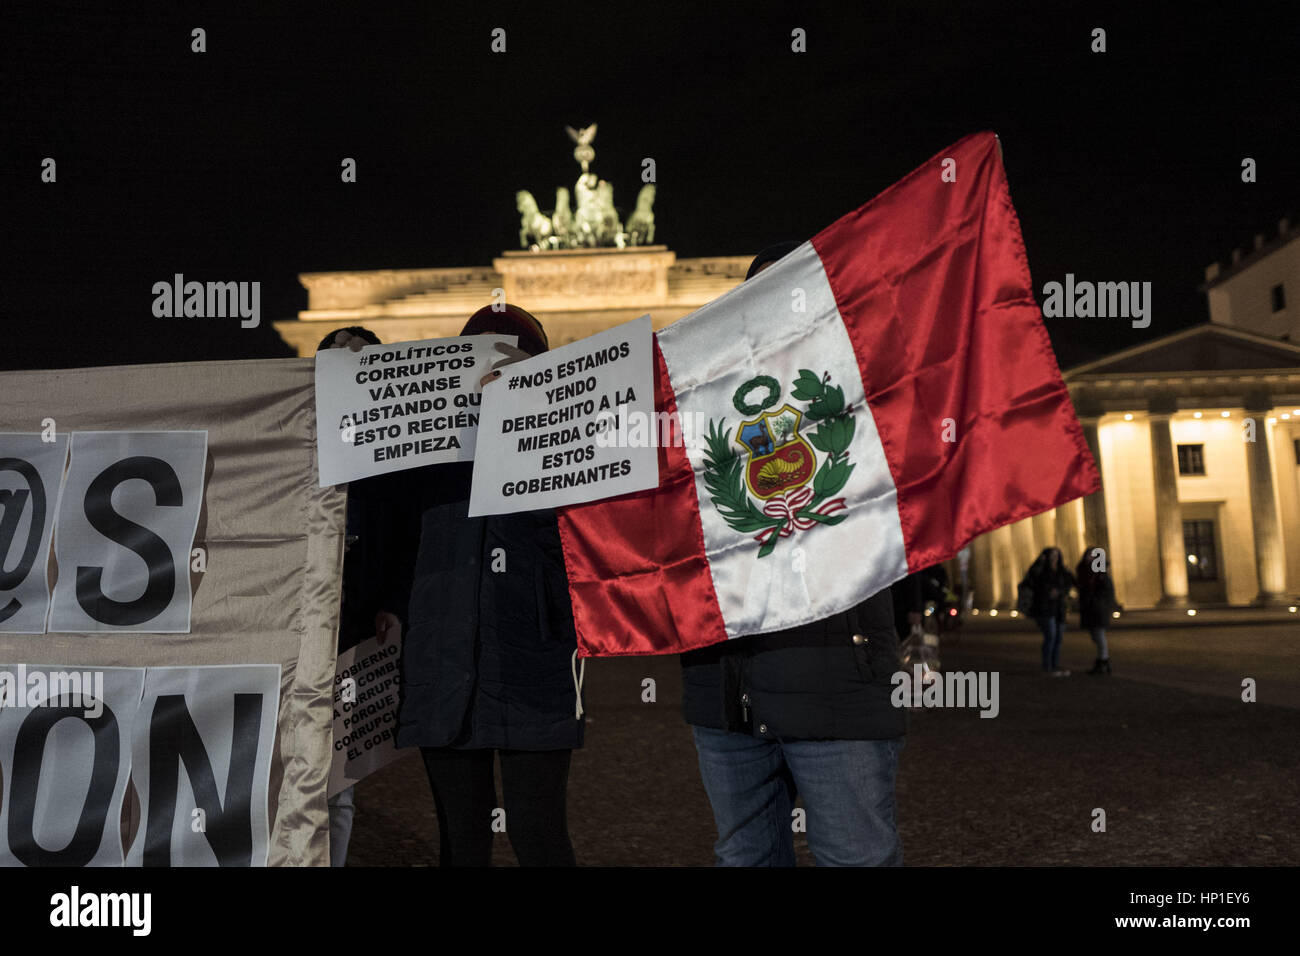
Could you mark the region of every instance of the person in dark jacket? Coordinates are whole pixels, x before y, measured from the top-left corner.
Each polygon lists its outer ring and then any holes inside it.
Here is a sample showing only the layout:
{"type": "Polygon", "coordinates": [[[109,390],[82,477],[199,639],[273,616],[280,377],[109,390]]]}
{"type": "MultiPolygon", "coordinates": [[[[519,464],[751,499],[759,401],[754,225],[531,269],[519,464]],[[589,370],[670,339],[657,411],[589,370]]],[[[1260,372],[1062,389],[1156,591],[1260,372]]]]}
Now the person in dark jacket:
{"type": "Polygon", "coordinates": [[[1088,548],[1076,566],[1076,575],[1079,598],[1080,627],[1089,632],[1097,648],[1098,656],[1092,668],[1087,672],[1091,675],[1110,675],[1111,668],[1105,631],[1111,621],[1113,612],[1118,609],[1112,578],[1106,566],[1104,552],[1098,548],[1088,548]]]}
{"type": "MultiPolygon", "coordinates": [[[[892,675],[899,669],[897,632],[889,587],[847,611],[797,628],[735,639],[681,655],[684,717],[692,726],[703,781],[719,829],[715,852],[718,865],[794,866],[794,804],[797,794],[803,798],[808,843],[818,865],[899,865],[903,856],[896,826],[894,783],[905,726],[905,714],[891,705],[892,675]]],[[[748,279],[798,246],[795,242],[764,249],[749,268],[748,279]]]]}
{"type": "Polygon", "coordinates": [[[1027,572],[1021,584],[1032,590],[1032,600],[1029,612],[1043,632],[1042,669],[1053,676],[1069,676],[1069,671],[1060,669],[1059,663],[1068,594],[1075,585],[1074,578],[1064,566],[1060,550],[1052,546],[1043,550],[1027,572]]]}
{"type": "MultiPolygon", "coordinates": [[[[347,489],[345,547],[337,650],[341,653],[377,634],[381,644],[400,637],[407,599],[393,564],[398,518],[396,491],[400,486],[393,476],[383,475],[349,482],[347,489]]],[[[354,818],[354,787],[348,787],[328,798],[331,867],[344,867],[354,818]]],[[[359,351],[367,345],[380,345],[380,339],[366,327],[354,326],[335,330],[324,337],[316,350],[343,348],[359,351]]]]}
{"type": "MultiPolygon", "coordinates": [[[[421,749],[438,816],[442,866],[489,866],[497,806],[493,759],[500,755],[506,831],[521,865],[573,865],[575,861],[567,827],[566,788],[572,750],[583,744],[581,678],[575,669],[576,637],[556,519],[552,510],[468,518],[472,462],[431,466],[407,472],[416,511],[411,523],[418,531],[418,545],[406,543],[410,579],[409,628],[403,648],[402,696],[397,744],[421,749]]],[[[461,334],[500,333],[518,335],[519,349],[497,347],[508,355],[498,365],[547,350],[546,335],[539,322],[522,309],[507,305],[502,312],[485,307],[472,317],[461,334]]],[[[500,375],[493,371],[481,379],[486,386],[500,375]]]]}

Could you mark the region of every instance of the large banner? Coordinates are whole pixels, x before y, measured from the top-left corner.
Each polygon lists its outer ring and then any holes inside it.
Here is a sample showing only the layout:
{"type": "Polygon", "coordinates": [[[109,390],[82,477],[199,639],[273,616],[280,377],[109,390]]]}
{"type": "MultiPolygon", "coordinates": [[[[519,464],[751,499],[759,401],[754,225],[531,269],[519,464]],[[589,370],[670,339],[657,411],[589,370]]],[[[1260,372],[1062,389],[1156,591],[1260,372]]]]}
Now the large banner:
{"type": "Polygon", "coordinates": [[[317,485],[313,359],[289,359],[0,373],[0,865],[328,865],[327,787],[345,506],[344,490],[317,485]]]}

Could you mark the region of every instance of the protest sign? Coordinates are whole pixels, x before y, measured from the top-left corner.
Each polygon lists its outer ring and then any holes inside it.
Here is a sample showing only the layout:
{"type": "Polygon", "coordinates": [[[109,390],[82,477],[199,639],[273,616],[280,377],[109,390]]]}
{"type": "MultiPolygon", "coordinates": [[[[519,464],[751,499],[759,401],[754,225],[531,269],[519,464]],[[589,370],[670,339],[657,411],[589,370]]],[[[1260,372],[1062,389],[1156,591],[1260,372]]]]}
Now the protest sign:
{"type": "Polygon", "coordinates": [[[653,409],[651,320],[648,315],[577,342],[505,367],[501,378],[486,388],[480,421],[479,452],[475,459],[469,515],[503,514],[592,501],[654,487],[658,484],[657,450],[649,440],[634,447],[611,438],[629,433],[618,424],[626,417],[637,416],[649,421],[653,409]]]}
{"type": "Polygon", "coordinates": [[[327,788],[332,750],[330,693],[334,680],[347,495],[317,483],[313,360],[294,359],[0,372],[0,866],[170,865],[277,866],[329,864],[327,788]]]}
{"type": "Polygon", "coordinates": [[[333,754],[328,792],[331,797],[381,768],[412,752],[395,748],[399,700],[398,692],[401,640],[391,639],[381,646],[376,635],[338,654],[334,690],[333,754]]]}
{"type": "Polygon", "coordinates": [[[516,344],[516,336],[486,334],[365,347],[357,352],[342,348],[321,350],[316,355],[316,410],[318,423],[318,466],[321,487],[426,465],[473,459],[479,414],[480,380],[503,355],[495,347],[497,343],[516,344]]]}

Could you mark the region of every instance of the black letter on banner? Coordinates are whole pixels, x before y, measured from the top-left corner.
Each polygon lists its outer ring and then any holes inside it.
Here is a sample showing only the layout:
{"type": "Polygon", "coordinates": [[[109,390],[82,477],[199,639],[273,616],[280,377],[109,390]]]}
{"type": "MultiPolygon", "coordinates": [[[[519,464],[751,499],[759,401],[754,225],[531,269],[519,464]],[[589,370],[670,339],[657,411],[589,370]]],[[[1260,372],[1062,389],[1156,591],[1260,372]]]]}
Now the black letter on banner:
{"type": "MultiPolygon", "coordinates": [[[[35,561],[46,521],[46,498],[39,472],[26,460],[14,458],[0,458],[0,471],[14,471],[22,475],[29,487],[32,504],[32,517],[26,546],[18,563],[12,571],[5,571],[3,563],[11,548],[29,493],[25,490],[0,490],[0,505],[4,510],[0,523],[0,592],[14,589],[25,580],[35,561]]],[[[16,598],[12,598],[0,611],[0,623],[13,615],[23,606],[16,598]]]]}
{"type": "Polygon", "coordinates": [[[184,763],[197,804],[205,811],[207,823],[205,834],[220,866],[251,866],[252,830],[251,814],[252,784],[256,764],[262,705],[262,694],[235,694],[230,760],[223,806],[217,791],[210,759],[186,706],[184,695],[160,695],[156,700],[150,724],[150,760],[147,835],[143,855],[143,866],[171,866],[171,839],[179,777],[178,759],[184,763]]]}
{"type": "MultiPolygon", "coordinates": [[[[11,852],[26,866],[83,867],[93,859],[101,843],[118,774],[119,740],[116,718],[106,704],[101,714],[94,718],[85,717],[83,709],[66,706],[35,708],[23,721],[16,736],[10,797],[8,836],[11,852]],[[34,825],[38,784],[48,736],[56,723],[64,719],[77,719],[88,725],[94,734],[95,753],[87,795],[72,839],[62,850],[50,850],[40,846],[35,840],[34,825]]],[[[56,789],[62,782],[53,781],[56,789]]]]}
{"type": "Polygon", "coordinates": [[[136,456],[115,463],[99,474],[89,486],[84,504],[85,514],[91,526],[110,539],[139,555],[148,565],[148,584],[143,594],[135,600],[120,602],[104,596],[101,586],[103,567],[77,566],[76,595],[79,604],[89,616],[103,623],[118,626],[137,625],[156,617],[169,605],[174,594],[176,576],[174,559],[165,541],[152,531],[117,514],[112,507],[111,496],[117,485],[131,479],[144,479],[153,487],[157,506],[180,507],[183,497],[179,480],[168,462],[149,456],[136,456]]]}

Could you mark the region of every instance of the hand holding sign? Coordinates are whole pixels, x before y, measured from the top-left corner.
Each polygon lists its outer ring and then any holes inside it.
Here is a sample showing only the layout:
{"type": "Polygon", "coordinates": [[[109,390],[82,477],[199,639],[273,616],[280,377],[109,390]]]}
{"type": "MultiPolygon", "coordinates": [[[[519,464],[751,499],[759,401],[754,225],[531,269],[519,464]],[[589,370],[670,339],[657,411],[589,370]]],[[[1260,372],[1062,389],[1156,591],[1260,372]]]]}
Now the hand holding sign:
{"type": "Polygon", "coordinates": [[[401,621],[396,615],[386,611],[378,611],[374,622],[379,646],[385,645],[391,637],[395,640],[400,640],[402,629],[401,621]]]}
{"type": "Polygon", "coordinates": [[[469,515],[504,514],[585,502],[655,487],[658,483],[658,451],[650,441],[643,447],[621,447],[611,436],[628,433],[618,425],[629,417],[651,418],[653,399],[651,325],[649,315],[536,357],[517,360],[504,348],[510,372],[495,371],[485,381],[507,378],[506,388],[484,389],[480,423],[479,448],[474,467],[469,515]]]}
{"type": "Polygon", "coordinates": [[[483,377],[480,381],[480,388],[501,377],[500,368],[526,359],[530,357],[528,352],[522,349],[504,342],[498,342],[495,347],[497,351],[503,353],[506,357],[492,364],[493,371],[483,377]]]}

